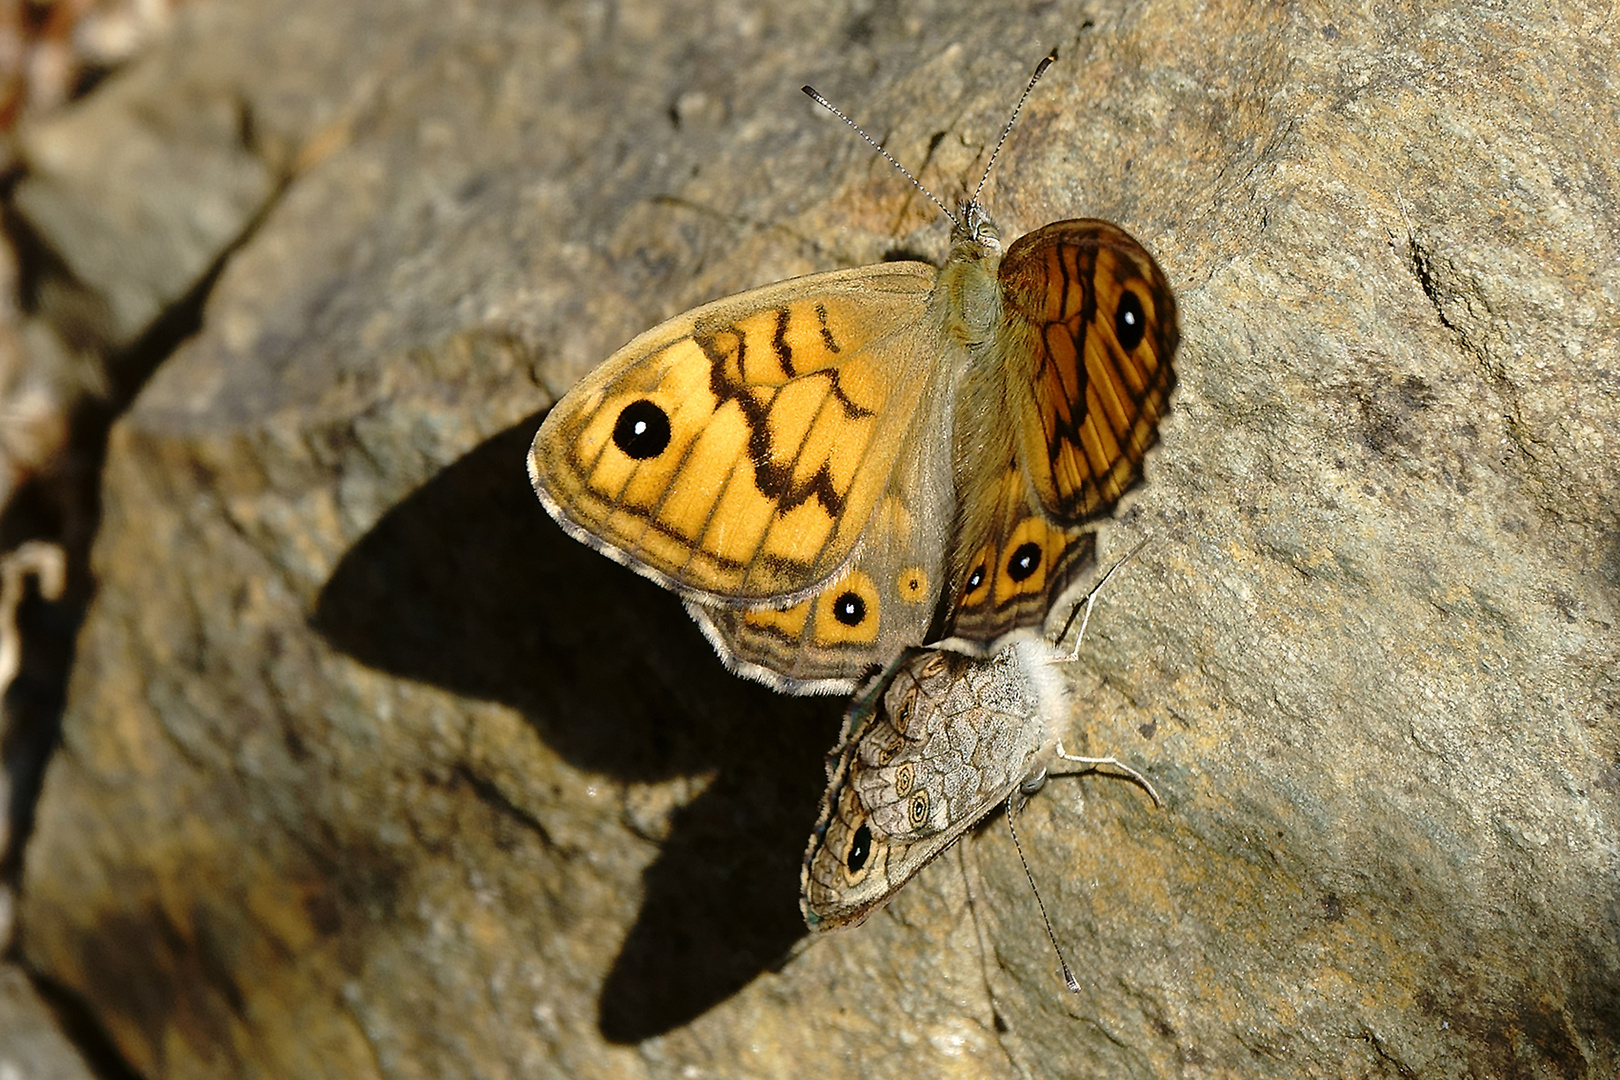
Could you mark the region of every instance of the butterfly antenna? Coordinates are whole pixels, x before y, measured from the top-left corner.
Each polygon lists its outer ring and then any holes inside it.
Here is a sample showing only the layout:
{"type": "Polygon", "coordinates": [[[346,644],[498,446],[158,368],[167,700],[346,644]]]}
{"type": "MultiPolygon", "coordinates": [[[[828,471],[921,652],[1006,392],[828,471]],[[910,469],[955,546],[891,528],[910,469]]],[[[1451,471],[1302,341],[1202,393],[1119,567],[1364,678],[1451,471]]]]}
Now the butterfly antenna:
{"type": "Polygon", "coordinates": [[[818,104],[842,120],[942,211],[958,230],[962,229],[962,224],[951,210],[947,208],[943,202],[924,186],[880,144],[864,131],[860,126],[834,106],[810,85],[804,85],[801,90],[818,104]]]}
{"type": "Polygon", "coordinates": [[[1081,600],[1077,601],[1063,627],[1057,636],[1057,642],[1062,642],[1077,615],[1084,613],[1079,631],[1076,637],[1073,653],[1063,659],[1070,662],[1078,658],[1078,650],[1088,624],[1090,615],[1097,596],[1116,571],[1127,562],[1136,556],[1148,542],[1151,537],[1144,537],[1137,545],[1115,562],[1103,576],[1081,600]]]}
{"type": "Polygon", "coordinates": [[[1047,933],[1060,963],[1060,967],[1066,983],[1071,992],[1079,994],[1081,989],[1060,947],[1043,901],[1040,895],[1014,826],[1015,802],[1018,793],[1015,788],[1014,794],[1009,795],[1006,806],[1006,814],[1010,832],[1017,852],[1036,900],[1047,933]]]}
{"type": "Polygon", "coordinates": [[[982,189],[988,178],[1001,150],[1012,130],[1028,97],[1045,72],[1057,58],[1057,52],[1055,48],[1038,64],[1007,122],[987,164],[981,179],[970,200],[971,204],[977,204],[982,189]]]}

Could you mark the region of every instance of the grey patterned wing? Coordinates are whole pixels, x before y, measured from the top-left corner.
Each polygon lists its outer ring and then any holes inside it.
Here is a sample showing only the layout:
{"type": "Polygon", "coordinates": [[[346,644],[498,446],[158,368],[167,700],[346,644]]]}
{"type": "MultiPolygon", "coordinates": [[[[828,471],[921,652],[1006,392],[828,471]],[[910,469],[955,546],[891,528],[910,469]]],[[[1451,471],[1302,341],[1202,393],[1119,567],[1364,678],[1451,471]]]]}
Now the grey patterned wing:
{"type": "Polygon", "coordinates": [[[1052,743],[1034,658],[1045,652],[1020,645],[983,660],[935,649],[910,652],[853,701],[830,773],[821,816],[807,848],[801,882],[801,907],[808,927],[820,931],[858,925],[892,896],[911,877],[1005,799],[1045,758],[1052,743]]]}

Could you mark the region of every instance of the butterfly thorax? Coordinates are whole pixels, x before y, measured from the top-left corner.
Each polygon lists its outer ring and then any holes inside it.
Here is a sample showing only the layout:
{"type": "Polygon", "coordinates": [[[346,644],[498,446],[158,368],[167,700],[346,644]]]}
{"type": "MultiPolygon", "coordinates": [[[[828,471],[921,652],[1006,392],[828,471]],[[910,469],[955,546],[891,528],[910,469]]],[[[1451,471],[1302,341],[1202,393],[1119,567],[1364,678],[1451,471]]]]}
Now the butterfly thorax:
{"type": "Polygon", "coordinates": [[[935,294],[943,303],[946,334],[953,340],[971,350],[992,337],[1001,313],[1001,295],[997,280],[1002,252],[999,234],[994,224],[976,201],[961,206],[952,235],[951,252],[939,275],[935,294]]]}

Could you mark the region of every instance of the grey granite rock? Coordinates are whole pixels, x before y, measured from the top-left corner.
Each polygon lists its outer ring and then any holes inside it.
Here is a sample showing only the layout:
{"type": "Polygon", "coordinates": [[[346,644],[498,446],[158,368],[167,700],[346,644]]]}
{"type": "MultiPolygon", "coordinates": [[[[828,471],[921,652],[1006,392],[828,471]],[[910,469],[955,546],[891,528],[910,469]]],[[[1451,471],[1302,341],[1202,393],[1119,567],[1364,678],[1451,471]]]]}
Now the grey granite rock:
{"type": "Polygon", "coordinates": [[[28,962],[80,995],[144,1076],[1605,1076],[1617,1063],[1620,528],[1620,297],[1613,33],[1598,5],[1411,12],[1335,5],[1053,4],[1023,13],[949,2],[877,7],[466,4],[405,9],[369,28],[349,6],[287,3],[274,18],[244,15],[217,48],[276,50],[281,26],[319,17],[357,38],[340,81],[373,90],[339,140],[317,121],[286,126],[312,148],[281,199],[220,275],[198,335],[162,368],[110,440],[95,598],[27,863],[21,941],[28,962]],[[723,673],[672,598],[560,535],[527,492],[521,457],[542,409],[595,361],[654,320],[740,287],[907,250],[939,256],[945,233],[929,206],[796,88],[813,80],[948,197],[974,180],[1031,63],[1055,44],[1063,55],[1029,105],[987,195],[1005,235],[1088,213],[1119,221],[1154,250],[1180,292],[1182,389],[1135,511],[1103,535],[1104,558],[1153,537],[1101,601],[1073,679],[1073,744],[1146,770],[1169,803],[1156,812],[1134,787],[1098,778],[1054,781],[1020,818],[1020,835],[1084,992],[1067,994],[1000,818],[929,867],[867,925],[797,951],[796,874],[839,704],[777,697],[723,673]]]}

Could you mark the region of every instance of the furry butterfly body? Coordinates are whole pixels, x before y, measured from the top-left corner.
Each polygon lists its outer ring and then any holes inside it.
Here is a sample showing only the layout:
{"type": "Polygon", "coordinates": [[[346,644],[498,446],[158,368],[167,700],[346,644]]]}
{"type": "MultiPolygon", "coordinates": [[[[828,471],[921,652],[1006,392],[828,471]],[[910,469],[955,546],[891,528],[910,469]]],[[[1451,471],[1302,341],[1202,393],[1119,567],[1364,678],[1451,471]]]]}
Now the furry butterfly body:
{"type": "Polygon", "coordinates": [[[543,421],[527,459],[531,481],[544,506],[571,534],[680,594],[721,655],[734,669],[788,692],[848,692],[908,646],[945,639],[977,653],[991,652],[1020,628],[1040,625],[1091,553],[1090,523],[1111,512],[1139,478],[1174,385],[1172,360],[1179,341],[1175,300],[1163,272],[1140,244],[1116,225],[1090,218],[1049,223],[1007,248],[977,201],[956,215],[951,253],[943,267],[898,261],[801,277],[700,306],[636,338],[579,383],[543,421]]]}

